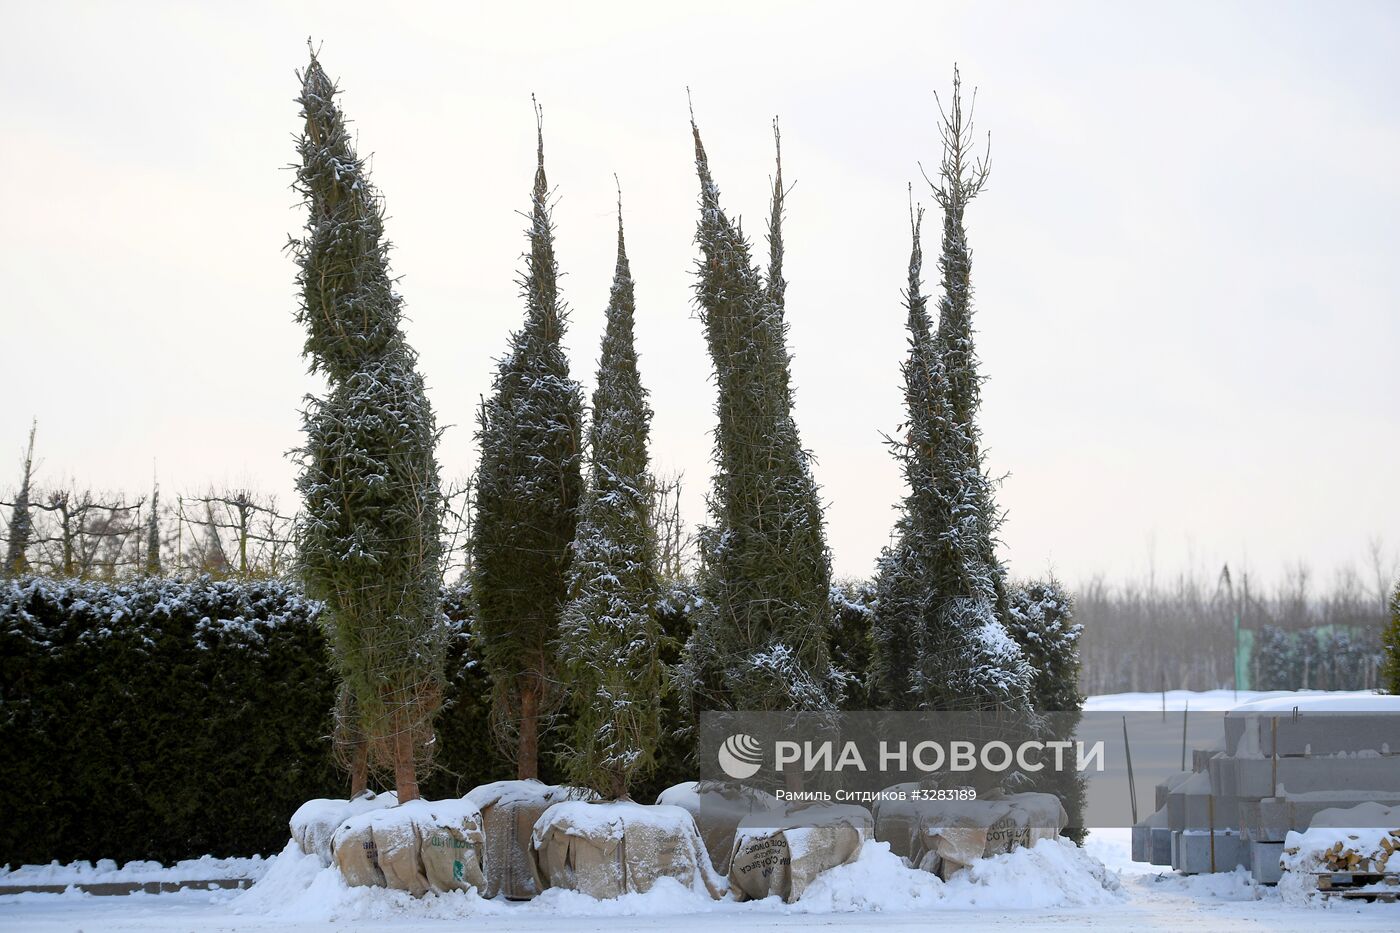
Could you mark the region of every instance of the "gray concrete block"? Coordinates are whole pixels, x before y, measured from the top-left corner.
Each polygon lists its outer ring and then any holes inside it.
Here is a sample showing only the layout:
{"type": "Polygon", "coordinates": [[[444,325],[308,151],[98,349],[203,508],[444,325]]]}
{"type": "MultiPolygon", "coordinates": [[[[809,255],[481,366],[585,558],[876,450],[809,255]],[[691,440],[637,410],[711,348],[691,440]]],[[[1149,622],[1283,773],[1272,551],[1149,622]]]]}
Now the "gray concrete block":
{"type": "Polygon", "coordinates": [[[1280,756],[1327,755],[1372,750],[1380,752],[1387,747],[1400,754],[1400,716],[1393,712],[1302,712],[1295,718],[1290,710],[1276,714],[1227,714],[1224,721],[1225,749],[1231,755],[1238,754],[1242,747],[1254,754],[1271,755],[1274,747],[1274,731],[1273,720],[1277,720],[1277,751],[1280,756]]]}
{"type": "Polygon", "coordinates": [[[1219,757],[1211,760],[1209,773],[1217,794],[1246,798],[1264,798],[1287,792],[1295,794],[1334,791],[1340,789],[1360,789],[1379,792],[1400,793],[1400,756],[1354,757],[1282,757],[1278,759],[1276,779],[1273,760],[1266,758],[1237,758],[1219,757]]]}
{"type": "Polygon", "coordinates": [[[1150,833],[1151,853],[1147,863],[1159,866],[1170,866],[1172,862],[1172,846],[1173,832],[1169,827],[1163,826],[1161,827],[1152,827],[1150,833]]]}
{"type": "Polygon", "coordinates": [[[1284,846],[1284,842],[1268,842],[1254,841],[1249,844],[1250,860],[1250,869],[1253,879],[1259,884],[1276,884],[1280,880],[1282,872],[1280,861],[1284,846]]]}
{"type": "Polygon", "coordinates": [[[1189,830],[1172,834],[1172,867],[1185,874],[1233,871],[1238,865],[1245,865],[1249,860],[1249,852],[1243,844],[1239,833],[1232,830],[1224,830],[1215,832],[1189,830]]]}
{"type": "Polygon", "coordinates": [[[1166,806],[1168,794],[1183,782],[1192,776],[1194,772],[1188,771],[1172,773],[1163,781],[1155,786],[1156,799],[1155,807],[1159,810],[1166,806]]]}
{"type": "Polygon", "coordinates": [[[1166,810],[1162,808],[1132,827],[1132,861],[1153,864],[1170,864],[1170,838],[1166,810]],[[1160,863],[1154,861],[1153,850],[1159,834],[1167,848],[1165,861],[1160,863]]]}

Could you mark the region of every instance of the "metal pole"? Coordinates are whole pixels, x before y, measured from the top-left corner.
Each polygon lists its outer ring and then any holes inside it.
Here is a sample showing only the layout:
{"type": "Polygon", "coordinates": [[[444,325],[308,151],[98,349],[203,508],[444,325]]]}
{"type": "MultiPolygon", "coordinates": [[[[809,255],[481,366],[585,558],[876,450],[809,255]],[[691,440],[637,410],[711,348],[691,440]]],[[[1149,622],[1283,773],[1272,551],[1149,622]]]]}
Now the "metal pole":
{"type": "Polygon", "coordinates": [[[1271,721],[1272,747],[1271,754],[1271,797],[1277,797],[1277,763],[1278,759],[1277,748],[1277,716],[1272,716],[1271,721]]]}
{"type": "Polygon", "coordinates": [[[1214,835],[1215,831],[1214,816],[1214,795],[1212,792],[1208,797],[1208,820],[1210,836],[1209,842],[1210,864],[1210,872],[1215,874],[1216,870],[1215,844],[1214,835]]]}
{"type": "Polygon", "coordinates": [[[1183,712],[1183,731],[1181,761],[1181,771],[1186,771],[1187,747],[1187,722],[1189,714],[1189,698],[1185,704],[1183,712]]]}
{"type": "Polygon", "coordinates": [[[1136,803],[1135,784],[1126,720],[1126,716],[1122,716],[1126,760],[1132,819],[1135,826],[1138,822],[1138,815],[1136,803]]]}

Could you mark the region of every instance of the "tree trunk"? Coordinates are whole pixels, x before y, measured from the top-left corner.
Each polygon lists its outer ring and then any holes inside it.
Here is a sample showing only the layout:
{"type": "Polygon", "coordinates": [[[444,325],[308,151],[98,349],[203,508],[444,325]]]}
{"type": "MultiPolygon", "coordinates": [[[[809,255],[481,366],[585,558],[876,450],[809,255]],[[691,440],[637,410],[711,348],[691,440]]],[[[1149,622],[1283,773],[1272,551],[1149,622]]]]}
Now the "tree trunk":
{"type": "Polygon", "coordinates": [[[368,742],[361,741],[356,744],[353,752],[350,776],[350,797],[353,800],[368,791],[368,742]]]}
{"type": "Polygon", "coordinates": [[[393,738],[393,751],[396,788],[399,804],[418,799],[420,795],[413,753],[412,730],[408,723],[400,722],[393,738]]]}
{"type": "Polygon", "coordinates": [[[528,683],[522,691],[517,760],[517,779],[538,779],[538,684],[528,683]]]}

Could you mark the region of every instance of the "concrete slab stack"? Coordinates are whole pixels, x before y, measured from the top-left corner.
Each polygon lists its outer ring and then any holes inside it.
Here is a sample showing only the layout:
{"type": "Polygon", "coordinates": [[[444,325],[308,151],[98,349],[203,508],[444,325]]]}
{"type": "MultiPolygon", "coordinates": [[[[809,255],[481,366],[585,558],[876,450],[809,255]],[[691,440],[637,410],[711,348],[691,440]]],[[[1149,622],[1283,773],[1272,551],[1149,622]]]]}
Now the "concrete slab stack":
{"type": "Polygon", "coordinates": [[[1400,805],[1400,697],[1367,697],[1364,702],[1339,703],[1329,697],[1315,703],[1309,698],[1246,704],[1224,717],[1224,751],[1196,750],[1190,759],[1194,770],[1171,775],[1156,787],[1157,811],[1133,827],[1133,860],[1171,867],[1185,874],[1232,870],[1245,865],[1259,883],[1276,883],[1280,876],[1279,858],[1287,832],[1307,830],[1313,817],[1322,810],[1373,802],[1388,806],[1400,805]]]}

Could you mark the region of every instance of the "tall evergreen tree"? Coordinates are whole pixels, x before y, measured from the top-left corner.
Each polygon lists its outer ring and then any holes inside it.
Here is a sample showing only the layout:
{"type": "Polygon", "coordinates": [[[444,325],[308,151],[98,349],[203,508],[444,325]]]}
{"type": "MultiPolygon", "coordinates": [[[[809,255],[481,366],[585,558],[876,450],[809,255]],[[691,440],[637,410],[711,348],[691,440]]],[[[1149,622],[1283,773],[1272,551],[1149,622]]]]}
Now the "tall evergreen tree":
{"type": "Polygon", "coordinates": [[[382,202],[352,144],[345,121],[334,100],[337,91],[314,54],[302,78],[301,112],[305,122],[296,183],[309,212],[302,238],[291,245],[300,267],[301,306],[297,318],[308,330],[304,354],[328,385],[324,398],[309,398],[302,420],[306,436],[298,485],[305,504],[297,528],[300,569],[309,596],[320,601],[346,699],[342,734],[353,752],[352,784],[362,784],[368,763],[392,769],[400,801],[418,797],[418,768],[427,762],[443,684],[444,629],[440,596],[442,507],[435,450],[439,434],[413,354],[403,335],[401,303],[389,271],[382,202]]]}
{"type": "Polygon", "coordinates": [[[159,520],[159,486],[153,483],[150,512],[147,518],[145,533],[146,539],[146,548],[143,561],[143,572],[148,576],[160,576],[162,572],[160,531],[159,520]]]}
{"type": "Polygon", "coordinates": [[[24,574],[29,568],[27,551],[33,535],[33,522],[31,510],[31,485],[33,469],[33,453],[37,419],[31,426],[20,486],[13,504],[9,525],[5,563],[3,569],[4,575],[17,576],[24,574]]]}
{"type": "Polygon", "coordinates": [[[477,626],[493,685],[493,720],[498,737],[512,748],[519,778],[537,777],[540,721],[557,699],[554,644],[559,632],[559,616],[568,595],[568,571],[583,483],[581,465],[582,390],[571,377],[562,342],[568,311],[559,298],[553,227],[544,165],[542,124],[537,121],[537,165],[531,197],[528,255],[520,283],[527,310],[524,325],[510,337],[509,351],[499,364],[491,398],[484,403],[477,435],[481,454],[475,481],[476,518],[473,529],[472,590],[478,606],[477,626]]]}
{"type": "Polygon", "coordinates": [[[559,657],[573,701],[573,738],[567,757],[571,780],[613,799],[625,796],[632,782],[653,768],[658,740],[662,668],[658,654],[656,543],[652,519],[654,483],[648,468],[648,440],[651,411],[639,376],[633,334],[635,303],[619,205],[618,250],[601,351],[589,438],[590,460],[589,482],[580,508],[571,569],[571,598],[561,621],[559,657]]]}
{"type": "MultiPolygon", "coordinates": [[[[938,263],[942,285],[936,343],[947,376],[949,403],[953,420],[963,428],[964,457],[980,471],[982,460],[977,419],[980,407],[980,377],[972,327],[971,251],[968,244],[964,220],[966,207],[983,189],[989,176],[989,155],[976,156],[972,108],[964,113],[959,72],[955,65],[950,107],[940,111],[943,150],[936,182],[929,182],[935,198],[943,211],[942,250],[938,263]]],[[[990,571],[995,592],[996,617],[1004,622],[1008,617],[1006,573],[995,552],[996,534],[1001,522],[992,483],[983,483],[976,499],[987,531],[983,539],[981,556],[990,571]]]]}
{"type": "Polygon", "coordinates": [[[913,699],[913,665],[909,662],[913,637],[922,621],[921,595],[928,585],[918,575],[921,568],[916,552],[918,529],[910,528],[915,511],[913,499],[918,492],[931,493],[928,483],[933,471],[931,443],[914,444],[915,433],[928,434],[927,418],[915,423],[915,413],[924,413],[931,407],[925,375],[933,328],[927,309],[927,299],[922,290],[922,263],[921,234],[923,207],[911,208],[912,242],[905,299],[909,352],[901,367],[907,416],[905,439],[888,441],[901,466],[910,490],[894,529],[892,544],[884,549],[877,563],[875,613],[871,628],[871,653],[866,684],[874,707],[885,709],[906,709],[913,699]]]}
{"type": "Polygon", "coordinates": [[[906,307],[910,350],[902,367],[907,418],[905,438],[892,443],[908,489],[893,543],[881,556],[869,683],[874,701],[887,708],[948,709],[1023,708],[1027,703],[1030,673],[1026,660],[996,614],[996,570],[985,559],[986,542],[993,533],[983,503],[990,498],[990,483],[976,456],[975,431],[957,419],[952,402],[952,380],[928,315],[921,284],[920,212],[914,214],[906,307]]]}
{"type": "Polygon", "coordinates": [[[752,263],[749,241],[722,209],[697,126],[691,120],[701,191],[697,299],[717,382],[714,483],[710,498],[711,524],[701,532],[703,604],[688,648],[684,676],[703,702],[728,709],[785,710],[831,709],[838,700],[844,676],[831,665],[827,646],[831,625],[830,567],[817,488],[792,415],[782,273],[782,163],[774,181],[769,237],[770,261],[767,279],[752,263]]]}

